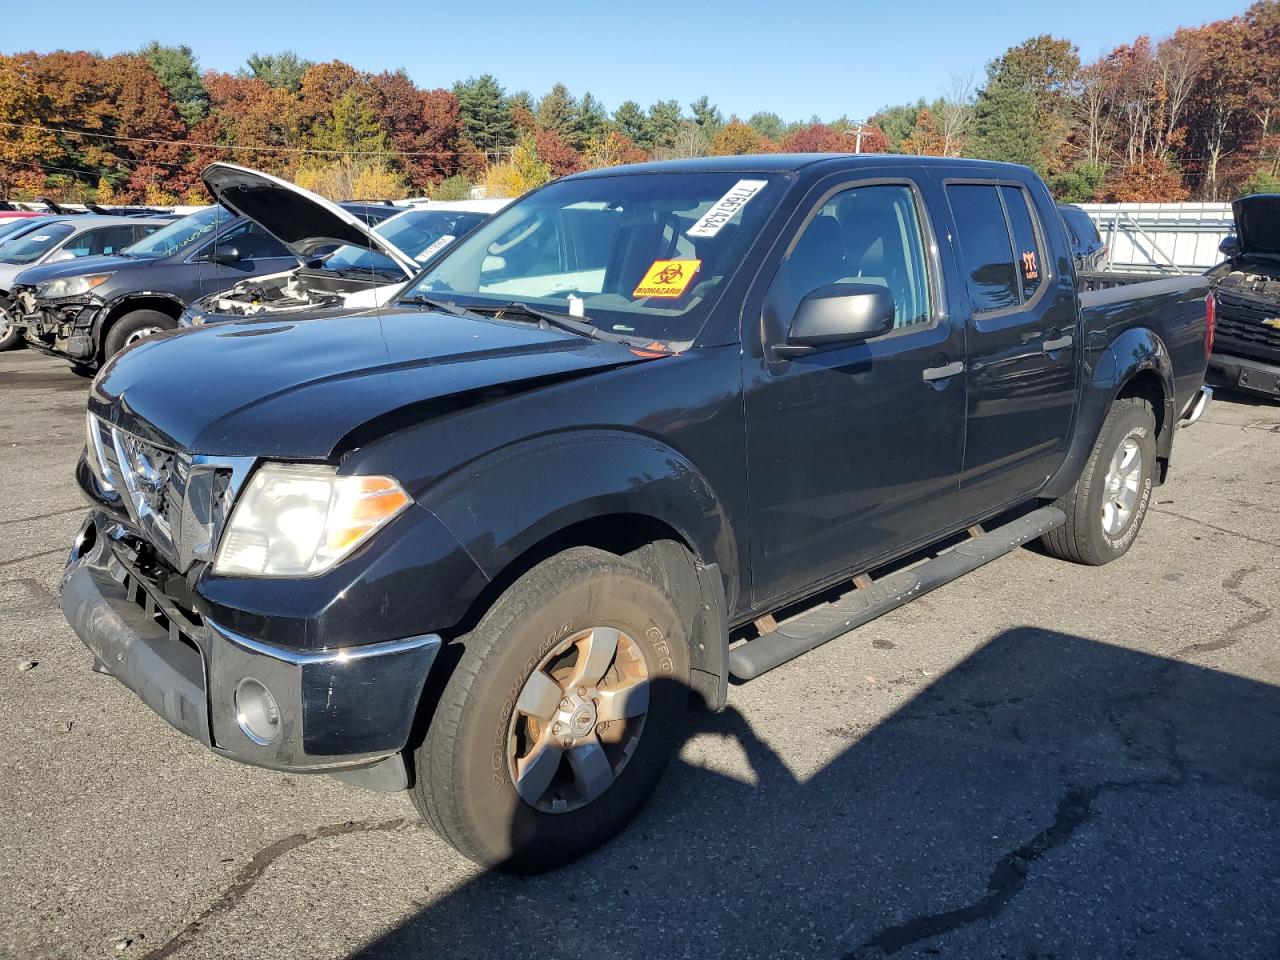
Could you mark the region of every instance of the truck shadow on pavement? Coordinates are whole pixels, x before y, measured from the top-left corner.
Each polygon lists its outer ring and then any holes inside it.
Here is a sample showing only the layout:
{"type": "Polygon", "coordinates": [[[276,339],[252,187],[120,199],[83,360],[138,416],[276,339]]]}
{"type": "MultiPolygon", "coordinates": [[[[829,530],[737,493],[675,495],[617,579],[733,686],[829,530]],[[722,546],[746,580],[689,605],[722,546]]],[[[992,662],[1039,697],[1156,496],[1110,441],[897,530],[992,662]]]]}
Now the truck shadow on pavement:
{"type": "MultiPolygon", "coordinates": [[[[487,873],[451,892],[357,952],[365,960],[408,957],[908,957],[1275,957],[1280,946],[1280,754],[1280,691],[1270,685],[1070,635],[1019,627],[1002,633],[875,726],[829,728],[824,735],[849,745],[817,773],[800,781],[736,709],[694,719],[692,734],[728,738],[740,745],[755,776],[751,784],[677,760],[645,812],[613,843],[576,864],[534,879],[487,873]]],[[[1181,655],[1231,644],[1236,632],[1188,643],[1181,655]]],[[[795,703],[790,722],[806,731],[806,703],[795,703]]],[[[785,744],[789,730],[777,728],[768,739],[785,744]]]]}

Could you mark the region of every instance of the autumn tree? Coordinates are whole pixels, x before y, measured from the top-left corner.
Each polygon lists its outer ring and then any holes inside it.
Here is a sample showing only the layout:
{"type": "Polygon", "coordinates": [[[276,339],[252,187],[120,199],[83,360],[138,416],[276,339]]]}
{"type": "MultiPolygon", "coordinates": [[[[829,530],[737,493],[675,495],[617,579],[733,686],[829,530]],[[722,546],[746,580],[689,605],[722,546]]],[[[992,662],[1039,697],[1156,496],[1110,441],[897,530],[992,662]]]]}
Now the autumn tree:
{"type": "Polygon", "coordinates": [[[910,134],[901,141],[898,148],[901,153],[928,156],[948,156],[948,144],[932,112],[927,108],[921,108],[917,115],[915,124],[910,134]]]}
{"type": "Polygon", "coordinates": [[[534,144],[538,157],[549,167],[552,177],[562,177],[585,169],[581,154],[564,140],[558,133],[550,129],[541,129],[534,136],[534,144]]]}
{"type": "Polygon", "coordinates": [[[772,145],[752,127],[734,116],[712,136],[707,152],[713,156],[740,155],[765,152],[770,152],[772,145]]]}
{"type": "Polygon", "coordinates": [[[589,144],[583,155],[583,161],[586,169],[593,169],[642,162],[648,159],[648,155],[620,131],[610,130],[589,144]]]}
{"type": "Polygon", "coordinates": [[[1075,75],[1080,65],[1077,50],[1069,41],[1040,34],[1010,49],[987,65],[987,83],[978,96],[974,114],[974,152],[981,157],[1025,163],[1045,174],[1058,166],[1062,146],[1070,131],[1070,99],[1075,75]]]}
{"type": "Polygon", "coordinates": [[[414,186],[423,191],[458,171],[458,153],[462,132],[459,103],[452,93],[442,89],[420,90],[403,70],[376,74],[369,81],[373,108],[381,126],[388,135],[391,149],[397,153],[396,163],[414,186]]]}

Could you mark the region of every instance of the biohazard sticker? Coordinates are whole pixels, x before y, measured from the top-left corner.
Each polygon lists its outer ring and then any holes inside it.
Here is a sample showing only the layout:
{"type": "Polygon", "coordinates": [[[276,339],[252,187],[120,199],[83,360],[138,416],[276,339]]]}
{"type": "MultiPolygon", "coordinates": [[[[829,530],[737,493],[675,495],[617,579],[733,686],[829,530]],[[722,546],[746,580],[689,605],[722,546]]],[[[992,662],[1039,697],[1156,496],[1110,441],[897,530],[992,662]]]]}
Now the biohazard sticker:
{"type": "Polygon", "coordinates": [[[681,296],[692,281],[701,264],[699,259],[689,260],[659,260],[654,262],[632,294],[633,298],[650,297],[660,297],[675,298],[681,296]]]}
{"type": "Polygon", "coordinates": [[[712,205],[686,233],[687,237],[708,238],[715,237],[728,221],[767,185],[768,181],[743,179],[738,181],[727,193],[712,205]]]}

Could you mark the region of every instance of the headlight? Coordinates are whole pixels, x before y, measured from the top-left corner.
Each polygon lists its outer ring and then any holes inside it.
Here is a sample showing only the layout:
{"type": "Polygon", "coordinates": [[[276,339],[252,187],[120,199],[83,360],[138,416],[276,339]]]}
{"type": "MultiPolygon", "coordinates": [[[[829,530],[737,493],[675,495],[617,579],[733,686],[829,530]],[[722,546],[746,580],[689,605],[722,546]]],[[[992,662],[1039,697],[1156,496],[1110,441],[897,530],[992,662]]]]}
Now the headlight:
{"type": "Polygon", "coordinates": [[[86,293],[106,282],[112,276],[111,272],[102,274],[88,275],[54,280],[38,288],[37,297],[44,299],[57,299],[81,295],[86,293]]]}
{"type": "Polygon", "coordinates": [[[226,529],[214,565],[214,572],[221,575],[262,576],[306,576],[321,573],[340,561],[412,502],[394,478],[379,476],[338,476],[334,467],[268,463],[257,470],[239,498],[226,529]]]}

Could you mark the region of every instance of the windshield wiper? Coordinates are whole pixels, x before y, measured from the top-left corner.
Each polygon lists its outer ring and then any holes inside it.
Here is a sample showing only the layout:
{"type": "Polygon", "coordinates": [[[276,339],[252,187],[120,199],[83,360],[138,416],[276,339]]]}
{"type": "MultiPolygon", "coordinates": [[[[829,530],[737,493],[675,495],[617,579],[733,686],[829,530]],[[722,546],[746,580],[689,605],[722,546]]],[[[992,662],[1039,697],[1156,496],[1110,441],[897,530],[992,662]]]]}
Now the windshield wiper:
{"type": "Polygon", "coordinates": [[[505,304],[479,306],[477,309],[493,312],[497,314],[522,314],[553,327],[594,339],[603,339],[626,343],[633,342],[631,338],[603,330],[586,320],[569,315],[532,306],[526,303],[513,301],[505,304]]]}
{"type": "Polygon", "coordinates": [[[411,296],[399,298],[397,303],[425,306],[456,316],[474,319],[484,319],[481,315],[471,310],[462,307],[451,301],[429,297],[419,294],[415,294],[411,296]]]}

